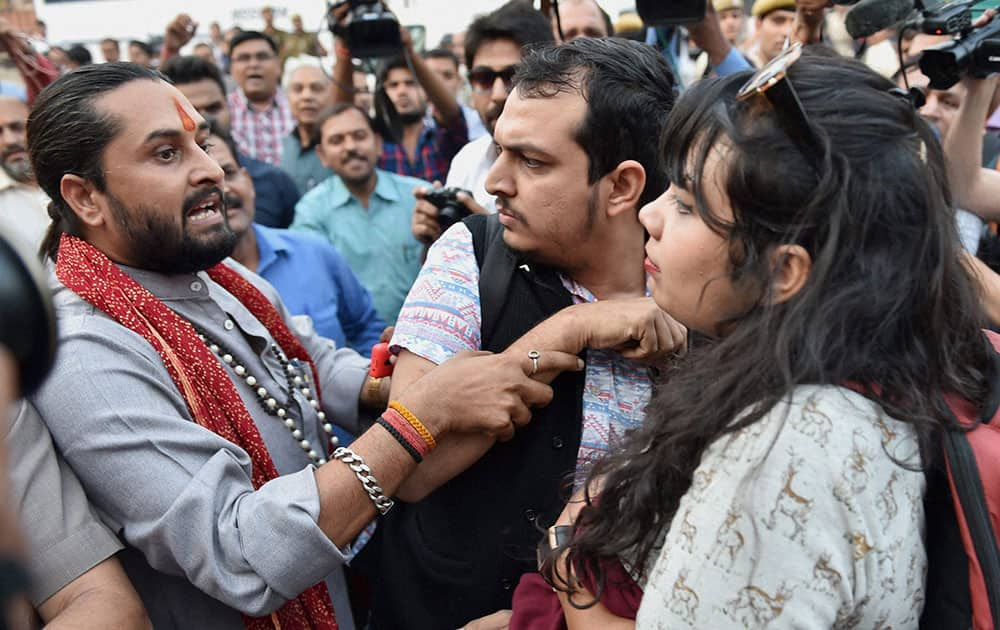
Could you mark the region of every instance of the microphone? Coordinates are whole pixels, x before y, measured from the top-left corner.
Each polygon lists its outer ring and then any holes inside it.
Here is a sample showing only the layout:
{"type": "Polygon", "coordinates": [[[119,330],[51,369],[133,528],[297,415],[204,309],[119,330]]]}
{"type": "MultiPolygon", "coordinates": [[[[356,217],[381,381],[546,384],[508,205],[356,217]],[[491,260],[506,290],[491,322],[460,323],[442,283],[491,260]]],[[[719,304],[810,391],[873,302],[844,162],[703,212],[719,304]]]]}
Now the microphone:
{"type": "Polygon", "coordinates": [[[852,38],[857,39],[867,37],[907,19],[914,10],[914,0],[861,0],[846,14],[845,22],[846,29],[852,38]]]}

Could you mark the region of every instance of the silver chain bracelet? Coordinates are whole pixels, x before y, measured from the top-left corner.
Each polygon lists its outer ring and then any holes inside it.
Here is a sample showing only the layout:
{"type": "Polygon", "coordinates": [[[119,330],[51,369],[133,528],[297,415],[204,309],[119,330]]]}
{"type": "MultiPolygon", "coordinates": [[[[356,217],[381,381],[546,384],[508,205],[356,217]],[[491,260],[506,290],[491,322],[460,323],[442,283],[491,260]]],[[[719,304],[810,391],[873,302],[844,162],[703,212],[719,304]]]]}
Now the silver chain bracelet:
{"type": "Polygon", "coordinates": [[[385,496],[371,470],[360,456],[348,448],[339,447],[332,454],[332,459],[337,459],[348,465],[361,483],[380,514],[384,515],[393,507],[394,501],[385,496]]]}

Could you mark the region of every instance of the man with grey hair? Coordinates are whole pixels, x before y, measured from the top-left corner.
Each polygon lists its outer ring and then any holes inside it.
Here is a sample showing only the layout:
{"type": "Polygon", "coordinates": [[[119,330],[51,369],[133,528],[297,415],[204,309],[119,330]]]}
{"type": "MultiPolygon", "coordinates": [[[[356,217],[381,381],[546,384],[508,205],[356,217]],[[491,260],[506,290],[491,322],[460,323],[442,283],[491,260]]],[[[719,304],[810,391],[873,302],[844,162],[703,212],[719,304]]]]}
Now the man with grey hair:
{"type": "Polygon", "coordinates": [[[284,85],[295,126],[283,140],[280,167],[294,180],[299,192],[303,195],[332,174],[323,164],[316,152],[316,148],[319,143],[319,131],[316,127],[317,120],[322,112],[332,105],[331,83],[325,72],[317,64],[303,63],[286,71],[284,85]]]}
{"type": "Polygon", "coordinates": [[[6,233],[35,248],[40,244],[49,224],[49,218],[46,209],[49,199],[36,183],[28,155],[26,130],[29,108],[25,103],[14,97],[0,96],[0,226],[6,233]]]}

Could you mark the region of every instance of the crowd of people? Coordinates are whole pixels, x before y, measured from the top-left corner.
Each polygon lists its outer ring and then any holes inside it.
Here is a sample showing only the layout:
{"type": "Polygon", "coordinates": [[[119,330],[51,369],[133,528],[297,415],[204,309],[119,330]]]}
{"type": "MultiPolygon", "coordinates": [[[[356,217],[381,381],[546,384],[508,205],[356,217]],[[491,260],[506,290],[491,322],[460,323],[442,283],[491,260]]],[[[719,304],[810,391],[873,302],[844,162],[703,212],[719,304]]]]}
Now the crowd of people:
{"type": "MultiPolygon", "coordinates": [[[[329,50],[293,16],[286,32],[265,7],[261,31],[211,25],[207,40],[187,13],[166,24],[159,49],[143,41],[101,41],[101,63],[82,45],[55,46],[2,25],[0,44],[18,68],[24,85],[0,85],[0,239],[34,249],[59,336],[44,382],[20,378],[27,362],[3,343],[19,333],[0,329],[0,426],[0,627],[366,629],[919,628],[937,602],[927,504],[930,474],[943,470],[941,435],[958,427],[950,404],[985,410],[997,397],[992,328],[1000,323],[998,154],[996,79],[966,77],[948,89],[931,88],[917,65],[921,52],[948,39],[890,28],[858,41],[844,31],[844,9],[818,0],[709,0],[704,17],[681,28],[645,26],[635,13],[612,19],[595,0],[564,0],[556,7],[509,0],[426,51],[401,27],[398,55],[359,61],[343,36],[329,50]],[[375,369],[387,343],[392,376],[375,369]]],[[[0,307],[0,328],[17,322],[0,307]]],[[[341,5],[330,22],[349,19],[341,5]]]]}

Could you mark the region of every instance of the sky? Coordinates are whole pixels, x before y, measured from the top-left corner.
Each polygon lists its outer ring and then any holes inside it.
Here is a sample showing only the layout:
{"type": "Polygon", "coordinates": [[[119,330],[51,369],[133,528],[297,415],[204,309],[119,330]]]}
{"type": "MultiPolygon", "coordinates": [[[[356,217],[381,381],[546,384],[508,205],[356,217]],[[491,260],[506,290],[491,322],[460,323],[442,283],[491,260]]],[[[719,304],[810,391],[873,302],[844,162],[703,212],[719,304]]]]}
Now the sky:
{"type": "MultiPolygon", "coordinates": [[[[97,43],[102,37],[112,36],[120,39],[145,38],[162,32],[163,27],[177,13],[186,12],[202,24],[198,35],[206,35],[208,22],[219,21],[224,27],[237,23],[246,28],[260,28],[259,9],[270,3],[275,9],[278,28],[289,28],[289,15],[296,12],[302,15],[307,29],[316,30],[321,26],[325,0],[35,0],[36,11],[49,27],[50,40],[54,42],[80,41],[97,43]]],[[[502,4],[504,0],[389,0],[390,6],[405,24],[422,24],[427,27],[429,42],[436,43],[443,34],[464,28],[474,16],[493,10],[502,4]]],[[[614,18],[622,9],[634,7],[636,0],[598,0],[599,4],[614,18]]]]}

